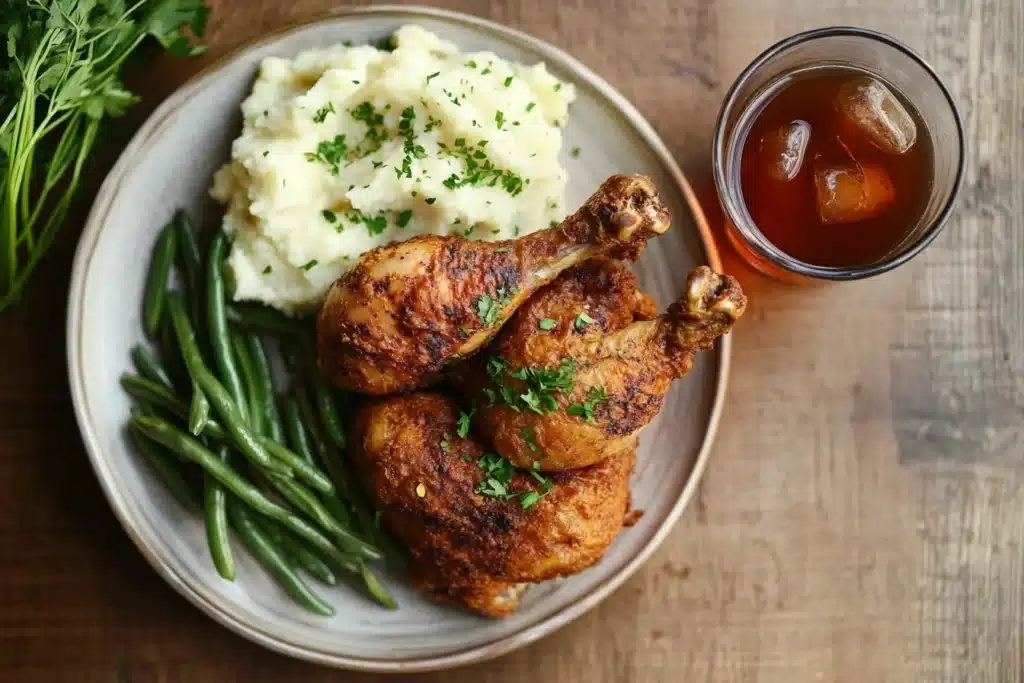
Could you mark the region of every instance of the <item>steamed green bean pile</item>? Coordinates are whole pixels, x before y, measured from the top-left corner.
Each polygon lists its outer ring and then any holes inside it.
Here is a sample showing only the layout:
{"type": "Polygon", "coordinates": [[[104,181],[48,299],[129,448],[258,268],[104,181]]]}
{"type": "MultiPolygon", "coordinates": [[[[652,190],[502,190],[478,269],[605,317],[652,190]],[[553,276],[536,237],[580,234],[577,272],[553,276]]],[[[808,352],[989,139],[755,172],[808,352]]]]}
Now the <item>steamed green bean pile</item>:
{"type": "Polygon", "coordinates": [[[334,609],[309,585],[314,581],[330,586],[346,579],[378,603],[391,609],[396,605],[369,565],[394,551],[389,537],[381,530],[346,464],[343,405],[316,367],[312,324],[261,306],[227,304],[223,268],[227,237],[217,230],[205,250],[187,215],[180,211],[162,231],[154,248],[142,311],[145,333],[152,343],[135,346],[131,357],[137,372],[123,375],[120,384],[135,402],[128,429],[139,456],[179,502],[203,518],[212,566],[224,580],[235,580],[237,540],[297,604],[318,615],[331,616],[334,609]],[[294,372],[288,390],[280,393],[275,383],[267,337],[276,342],[294,372]],[[181,289],[171,287],[175,261],[180,265],[181,289]]]}

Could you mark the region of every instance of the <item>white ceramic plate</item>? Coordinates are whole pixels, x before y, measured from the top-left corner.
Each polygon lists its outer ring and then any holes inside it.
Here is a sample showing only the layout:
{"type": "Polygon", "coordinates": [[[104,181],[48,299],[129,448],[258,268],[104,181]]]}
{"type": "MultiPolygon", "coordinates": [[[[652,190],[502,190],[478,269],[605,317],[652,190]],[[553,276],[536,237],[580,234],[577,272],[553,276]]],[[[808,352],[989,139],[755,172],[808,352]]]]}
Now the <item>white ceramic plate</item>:
{"type": "Polygon", "coordinates": [[[216,225],[218,210],[206,199],[213,172],[228,158],[230,142],[240,130],[239,108],[262,58],[340,42],[372,42],[413,21],[468,50],[488,50],[525,64],[543,60],[557,77],[575,83],[579,91],[565,134],[565,150],[578,146],[584,151],[577,160],[563,154],[570,176],[566,206],[578,206],[613,172],[643,172],[653,177],[673,215],[673,229],[652,242],[636,268],[643,286],[664,307],[680,294],[688,269],[700,263],[721,267],[694,195],[662,142],[641,115],[608,84],[564,52],[522,33],[473,17],[433,9],[381,7],[350,12],[281,32],[240,50],[188,83],[161,105],[135,136],[102,186],[77,249],[69,302],[67,348],[73,401],[86,448],[108,500],[128,534],[162,577],[202,610],[245,637],[286,654],[334,666],[373,671],[409,671],[445,668],[494,657],[539,639],[593,607],[632,574],[663,540],[697,486],[719,415],[728,367],[729,339],[699,357],[689,377],[674,386],[658,419],[644,432],[632,489],[634,505],[646,511],[638,524],[622,533],[600,564],[578,576],[532,588],[515,616],[495,622],[427,602],[397,576],[386,577],[401,609],[386,612],[344,586],[324,592],[338,611],[330,620],[311,616],[298,608],[240,551],[239,579],[232,584],[219,579],[210,563],[201,522],[178,506],[133,456],[123,432],[130,404],[118,384],[119,374],[129,369],[129,348],[142,340],[139,308],[149,253],[161,224],[182,206],[216,225]]]}

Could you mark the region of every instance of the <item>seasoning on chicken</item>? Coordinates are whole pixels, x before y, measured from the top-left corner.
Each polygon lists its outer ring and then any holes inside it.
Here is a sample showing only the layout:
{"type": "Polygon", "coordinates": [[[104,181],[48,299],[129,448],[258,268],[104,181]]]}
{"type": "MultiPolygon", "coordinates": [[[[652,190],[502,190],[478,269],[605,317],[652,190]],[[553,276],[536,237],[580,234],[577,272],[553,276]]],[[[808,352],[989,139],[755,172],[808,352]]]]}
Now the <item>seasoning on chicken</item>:
{"type": "Polygon", "coordinates": [[[641,175],[612,175],[586,203],[559,226],[510,241],[481,243],[454,236],[422,236],[375,249],[365,254],[357,265],[331,286],[317,320],[318,353],[321,370],[339,387],[376,395],[416,389],[437,380],[444,366],[479,349],[491,339],[507,318],[539,288],[570,267],[599,255],[635,259],[651,237],[665,232],[671,220],[651,179],[641,175]]]}

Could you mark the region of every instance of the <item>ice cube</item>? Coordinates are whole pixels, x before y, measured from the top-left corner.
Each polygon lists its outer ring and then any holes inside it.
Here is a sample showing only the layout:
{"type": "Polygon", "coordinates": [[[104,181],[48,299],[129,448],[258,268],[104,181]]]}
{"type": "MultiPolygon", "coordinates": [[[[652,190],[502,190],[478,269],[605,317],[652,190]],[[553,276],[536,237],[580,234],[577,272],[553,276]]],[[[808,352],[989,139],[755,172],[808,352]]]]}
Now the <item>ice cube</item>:
{"type": "Polygon", "coordinates": [[[885,169],[877,165],[844,164],[831,165],[815,162],[814,181],[818,213],[823,224],[839,224],[856,222],[880,215],[895,200],[895,189],[885,169]]]}
{"type": "Polygon", "coordinates": [[[764,134],[760,142],[760,152],[768,162],[768,173],[773,179],[784,182],[792,180],[799,174],[811,134],[811,126],[805,121],[799,119],[764,134]]]}
{"type": "Polygon", "coordinates": [[[917,130],[915,122],[907,110],[887,86],[876,79],[868,76],[857,76],[840,85],[836,100],[836,108],[846,118],[863,134],[868,141],[883,152],[891,154],[902,154],[908,151],[916,141],[917,130]]]}

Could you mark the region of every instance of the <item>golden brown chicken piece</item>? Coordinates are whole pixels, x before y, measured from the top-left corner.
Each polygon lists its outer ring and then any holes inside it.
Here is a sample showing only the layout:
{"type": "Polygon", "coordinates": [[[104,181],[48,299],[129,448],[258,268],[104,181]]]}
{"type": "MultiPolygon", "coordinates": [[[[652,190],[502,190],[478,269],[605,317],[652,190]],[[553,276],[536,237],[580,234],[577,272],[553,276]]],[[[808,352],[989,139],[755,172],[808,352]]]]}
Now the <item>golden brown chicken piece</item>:
{"type": "Polygon", "coordinates": [[[599,267],[573,269],[537,293],[514,316],[487,350],[458,369],[453,387],[465,391],[479,409],[473,420],[474,429],[515,465],[551,471],[583,467],[632,450],[640,432],[659,412],[671,383],[689,372],[697,352],[708,348],[742,316],[746,300],[736,279],[700,266],[689,273],[685,295],[657,319],[631,322],[650,313],[637,297],[636,283],[621,264],[606,264],[599,267]]]}
{"type": "Polygon", "coordinates": [[[558,227],[504,242],[477,242],[454,236],[423,236],[377,248],[364,255],[358,264],[330,287],[317,320],[319,368],[339,387],[376,395],[414,389],[437,379],[443,366],[480,348],[495,334],[507,317],[537,290],[567,268],[603,253],[634,260],[650,238],[667,230],[670,218],[651,179],[640,175],[610,177],[586,203],[558,227]]]}
{"type": "Polygon", "coordinates": [[[518,603],[519,585],[574,574],[596,563],[621,529],[629,504],[628,482],[636,459],[633,450],[591,468],[551,474],[547,488],[527,472],[513,470],[508,462],[489,452],[470,434],[460,439],[458,404],[440,394],[421,392],[370,403],[358,412],[352,424],[353,455],[372,502],[394,534],[410,546],[412,578],[436,600],[462,603],[475,610],[495,617],[512,612],[518,603]]]}

